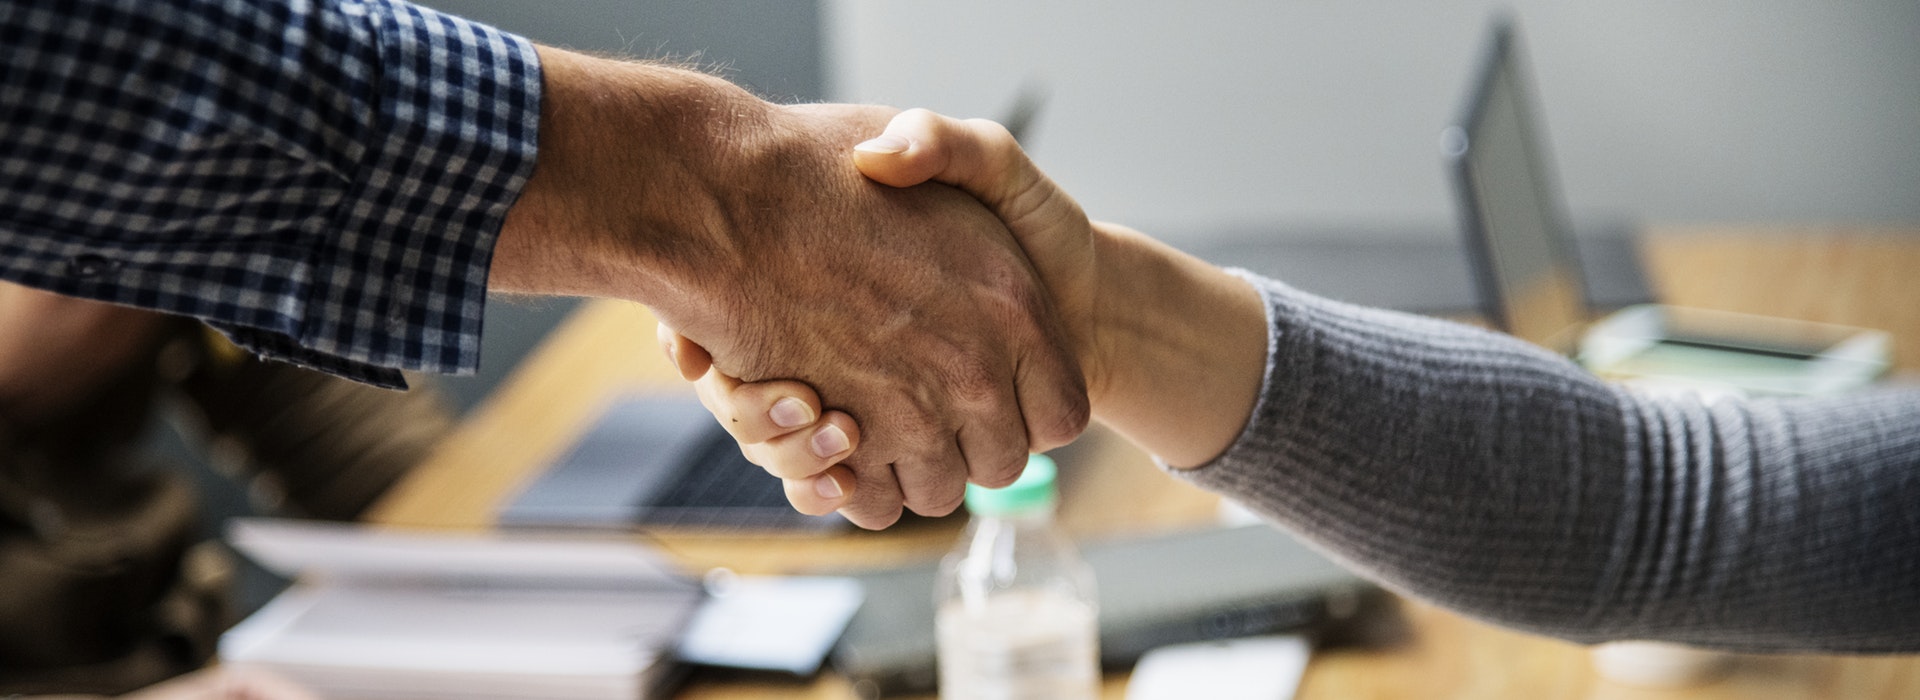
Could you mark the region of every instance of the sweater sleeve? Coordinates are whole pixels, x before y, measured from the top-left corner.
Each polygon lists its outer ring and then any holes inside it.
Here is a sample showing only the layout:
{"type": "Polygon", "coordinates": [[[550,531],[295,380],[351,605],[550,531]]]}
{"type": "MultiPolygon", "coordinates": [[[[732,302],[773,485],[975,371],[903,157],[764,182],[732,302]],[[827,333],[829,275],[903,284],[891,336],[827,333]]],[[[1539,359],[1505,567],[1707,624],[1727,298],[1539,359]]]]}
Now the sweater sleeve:
{"type": "Polygon", "coordinates": [[[1920,649],[1920,390],[1882,390],[1838,397],[1704,401],[1693,397],[1642,394],[1601,382],[1568,361],[1513,338],[1443,321],[1332,302],[1247,275],[1268,305],[1270,334],[1267,376],[1253,416],[1233,446],[1211,463],[1176,473],[1203,487],[1235,498],[1389,587],[1496,623],[1582,642],[1653,638],[1735,650],[1882,652],[1920,649]]]}

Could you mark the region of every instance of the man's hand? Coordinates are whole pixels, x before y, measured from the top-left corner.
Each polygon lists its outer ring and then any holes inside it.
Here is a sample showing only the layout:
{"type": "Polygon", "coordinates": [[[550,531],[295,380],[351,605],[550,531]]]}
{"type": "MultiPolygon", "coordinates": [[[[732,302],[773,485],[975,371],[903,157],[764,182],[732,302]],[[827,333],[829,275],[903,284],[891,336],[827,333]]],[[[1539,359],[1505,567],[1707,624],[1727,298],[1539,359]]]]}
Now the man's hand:
{"type": "MultiPolygon", "coordinates": [[[[979,199],[1005,220],[1057,300],[1087,378],[1093,408],[1101,421],[1175,466],[1197,465],[1213,459],[1238,435],[1253,406],[1264,371],[1266,332],[1264,305],[1249,286],[1217,268],[1124,227],[1088,221],[1079,205],[1040,172],[1001,126],[980,120],[961,121],[914,109],[894,117],[882,136],[856,146],[857,167],[874,180],[905,188],[931,179],[956,186],[979,199]]],[[[831,454],[806,449],[821,432],[858,436],[858,427],[847,416],[820,412],[818,398],[805,383],[786,381],[741,382],[714,370],[701,347],[662,326],[659,341],[685,377],[696,378],[703,403],[730,428],[749,458],[786,480],[789,499],[803,512],[820,512],[852,498],[831,454]]]]}
{"type": "Polygon", "coordinates": [[[867,178],[895,187],[912,187],[931,181],[956,187],[976,198],[1004,222],[1031,261],[1057,305],[1091,389],[1097,394],[1106,382],[1104,342],[1099,333],[1101,259],[1097,253],[1101,242],[1082,207],[1033,163],[1004,126],[985,119],[954,119],[921,108],[896,114],[881,136],[858,144],[853,151],[856,165],[867,178]]]}
{"type": "Polygon", "coordinates": [[[789,377],[818,387],[824,404],[843,410],[867,428],[860,451],[846,462],[859,486],[843,512],[863,527],[883,527],[897,519],[902,505],[924,514],[945,514],[959,505],[966,481],[1001,486],[1017,477],[1028,451],[1065,444],[1084,430],[1089,414],[1085,385],[1051,303],[1021,249],[995,217],[966,195],[937,184],[898,190],[868,181],[852,165],[851,146],[882,128],[892,109],[819,105],[775,107],[715,78],[660,67],[605,61],[543,48],[544,87],[539,164],[500,237],[490,285],[497,290],[621,297],[639,301],[711,354],[716,369],[745,381],[789,377]]]}
{"type": "MultiPolygon", "coordinates": [[[[893,187],[912,188],[933,181],[957,186],[987,206],[1012,229],[1060,308],[1079,362],[1096,390],[1106,383],[1094,314],[1099,301],[1095,234],[1082,209],[1029,161],[1004,126],[985,120],[956,120],[924,110],[909,110],[891,119],[880,137],[858,144],[853,154],[863,175],[893,187]]],[[[859,435],[854,419],[831,411],[822,414],[820,399],[806,383],[786,380],[745,383],[711,364],[703,347],[663,323],[659,333],[663,349],[687,379],[696,379],[702,403],[730,430],[749,459],[785,480],[788,498],[800,512],[824,513],[856,496],[847,493],[847,478],[834,452],[818,448],[823,435],[859,435]]]]}

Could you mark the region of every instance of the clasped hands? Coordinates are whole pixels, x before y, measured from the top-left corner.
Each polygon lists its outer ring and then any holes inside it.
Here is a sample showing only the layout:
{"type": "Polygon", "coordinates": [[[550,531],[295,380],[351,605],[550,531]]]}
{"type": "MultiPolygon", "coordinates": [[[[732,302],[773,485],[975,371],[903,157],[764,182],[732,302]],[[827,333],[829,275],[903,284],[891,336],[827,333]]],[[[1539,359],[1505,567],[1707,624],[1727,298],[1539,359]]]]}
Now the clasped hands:
{"type": "MultiPolygon", "coordinates": [[[[740,444],[746,457],[785,481],[787,496],[796,509],[813,515],[839,510],[854,523],[874,529],[893,523],[903,506],[925,515],[944,515],[958,506],[967,481],[999,487],[1016,478],[1027,451],[1043,451],[1073,439],[1086,422],[1070,401],[1026,401],[1031,386],[988,386],[989,367],[965,368],[957,374],[934,372],[920,378],[929,386],[897,388],[921,394],[948,389],[983,420],[963,425],[953,439],[963,460],[933,459],[903,464],[862,439],[861,422],[844,410],[824,405],[812,385],[787,378],[746,383],[717,369],[708,350],[662,323],[658,329],[661,347],[685,378],[695,381],[701,401],[740,444]],[[981,411],[1004,410],[1017,404],[1025,416],[981,416],[981,411]],[[1035,424],[1072,427],[1072,431],[1032,432],[1035,424]],[[1067,411],[1068,415],[1033,415],[1034,410],[1067,411]],[[1022,392],[1019,402],[1006,400],[1007,392],[1022,392]]],[[[1038,381],[1040,391],[1064,385],[1102,390],[1104,373],[1093,321],[1097,295],[1095,239],[1083,210],[1033,166],[1003,126],[982,120],[957,121],[921,109],[894,116],[883,135],[855,146],[852,160],[865,177],[894,188],[914,188],[933,181],[961,189],[991,211],[1013,234],[1049,297],[1041,302],[1060,321],[1060,333],[1041,336],[1070,348],[1070,362],[1047,362],[1038,369],[1083,371],[1085,376],[1038,381]]],[[[893,428],[894,415],[861,416],[876,434],[893,428]]],[[[901,232],[908,235],[961,238],[978,234],[964,230],[901,232]]],[[[1019,285],[1018,279],[978,279],[980,285],[1019,285]]],[[[1015,355],[1016,367],[1029,366],[1033,357],[1015,355]]]]}
{"type": "MultiPolygon", "coordinates": [[[[929,386],[896,388],[923,396],[945,390],[980,420],[961,426],[951,439],[960,459],[924,459],[911,464],[889,459],[889,452],[863,443],[860,423],[846,411],[825,407],[812,385],[786,378],[745,383],[716,369],[708,350],[662,323],[658,333],[663,349],[685,378],[695,381],[702,402],[741,444],[745,456],[785,481],[788,498],[799,511],[816,514],[838,510],[862,527],[879,528],[895,522],[903,506],[925,515],[945,515],[959,506],[966,481],[1001,487],[1016,478],[1028,451],[1043,451],[1072,440],[1085,427],[1087,399],[1032,401],[1024,392],[1089,386],[1081,377],[1034,377],[1016,387],[997,380],[993,367],[963,367],[920,377],[929,386]],[[1023,415],[986,415],[1018,406],[1023,415]],[[1034,432],[1033,425],[1068,428],[1034,432]]],[[[1093,347],[1090,309],[1094,303],[1094,245],[1084,213],[1027,160],[1004,127],[982,120],[958,121],[920,109],[895,115],[883,135],[855,146],[851,157],[863,175],[894,188],[912,188],[931,181],[956,187],[975,198],[1010,229],[1050,298],[1040,298],[1036,322],[1058,319],[1060,330],[1039,336],[1058,345],[1052,348],[1013,348],[1014,376],[1033,371],[1082,371],[1098,385],[1099,361],[1088,350],[1093,347]],[[1035,357],[1034,353],[1067,352],[1065,362],[1035,357]]],[[[1027,280],[987,277],[973,283],[1018,290],[1027,280]]],[[[968,230],[902,232],[907,235],[959,238],[980,235],[968,230]]],[[[894,415],[865,416],[877,433],[893,428],[894,415]]],[[[970,243],[992,248],[991,238],[970,243]]],[[[1034,313],[1033,307],[1003,311],[1034,313]]]]}
{"type": "MultiPolygon", "coordinates": [[[[1089,221],[1081,206],[1035,167],[1004,127],[982,120],[956,120],[918,109],[896,114],[876,108],[816,105],[785,108],[784,117],[817,132],[797,157],[760,158],[760,165],[854,163],[811,173],[821,188],[810,201],[756,202],[731,206],[723,229],[771,233],[725,244],[717,278],[732,281],[733,294],[690,294],[704,304],[655,304],[663,349],[749,459],[785,481],[788,499],[802,513],[840,512],[857,525],[878,530],[895,522],[904,509],[941,516],[959,507],[968,481],[992,488],[1012,483],[1032,453],[1074,440],[1093,417],[1174,467],[1198,466],[1223,453],[1245,426],[1262,383],[1268,343],[1265,305],[1251,286],[1234,275],[1122,226],[1089,221]],[[820,211],[840,216],[838,230],[820,211]]],[[[686,288],[712,290],[712,282],[690,278],[686,288]]]]}
{"type": "Polygon", "coordinates": [[[538,163],[499,231],[488,279],[491,291],[623,298],[646,304],[666,326],[661,342],[750,458],[788,482],[789,499],[805,513],[838,510],[860,527],[886,528],[906,509],[937,516],[958,508],[967,482],[999,487],[1016,479],[1029,454],[1071,442],[1095,417],[1173,465],[1196,464],[1218,453],[1244,422],[1259,384],[1265,348],[1264,308],[1248,284],[1123,227],[1090,223],[1079,206],[1035,168],[1004,128],[989,122],[953,120],[926,112],[853,105],[773,105],[719,78],[653,64],[609,61],[540,46],[543,76],[538,163]]]}

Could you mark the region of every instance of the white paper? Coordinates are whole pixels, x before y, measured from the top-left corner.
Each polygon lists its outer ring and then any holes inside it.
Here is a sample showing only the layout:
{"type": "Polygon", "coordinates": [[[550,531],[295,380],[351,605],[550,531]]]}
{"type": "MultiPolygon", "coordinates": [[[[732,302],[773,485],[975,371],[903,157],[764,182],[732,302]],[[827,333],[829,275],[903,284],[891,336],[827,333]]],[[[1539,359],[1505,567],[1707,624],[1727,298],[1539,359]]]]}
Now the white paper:
{"type": "Polygon", "coordinates": [[[353,525],[253,518],[236,520],[229,528],[228,540],[235,548],[279,574],[311,580],[445,582],[472,585],[484,583],[511,584],[521,582],[587,586],[692,588],[696,585],[648,547],[626,540],[412,532],[353,525]]]}
{"type": "Polygon", "coordinates": [[[865,593],[859,582],[849,578],[813,577],[738,577],[713,588],[712,595],[694,617],[680,641],[678,657],[689,662],[730,667],[782,671],[798,675],[813,674],[861,604],[865,593]]]}
{"type": "Polygon", "coordinates": [[[301,574],[302,581],[221,637],[219,652],[224,663],[271,668],[333,700],[632,700],[646,695],[673,666],[668,652],[703,596],[697,585],[669,569],[662,558],[641,544],[629,542],[435,535],[352,527],[251,520],[236,525],[232,538],[237,547],[281,570],[301,574]]]}
{"type": "Polygon", "coordinates": [[[1284,635],[1203,642],[1158,648],[1147,653],[1136,665],[1127,688],[1126,700],[1177,700],[1191,698],[1206,698],[1210,700],[1289,700],[1294,697],[1310,656],[1311,646],[1300,636],[1284,635]]]}

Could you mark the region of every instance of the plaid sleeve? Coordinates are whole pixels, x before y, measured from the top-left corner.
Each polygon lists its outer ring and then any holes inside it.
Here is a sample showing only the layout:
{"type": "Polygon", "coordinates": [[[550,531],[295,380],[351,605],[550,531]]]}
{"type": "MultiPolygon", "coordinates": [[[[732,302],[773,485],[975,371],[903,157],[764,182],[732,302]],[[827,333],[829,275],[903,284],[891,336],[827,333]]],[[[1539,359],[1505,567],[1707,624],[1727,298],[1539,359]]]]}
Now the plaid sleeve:
{"type": "Polygon", "coordinates": [[[532,44],[500,31],[396,0],[0,0],[0,268],[0,278],[59,293],[199,317],[259,354],[387,387],[404,387],[399,369],[468,374],[478,365],[487,273],[497,232],[533,168],[541,82],[532,44]]]}

